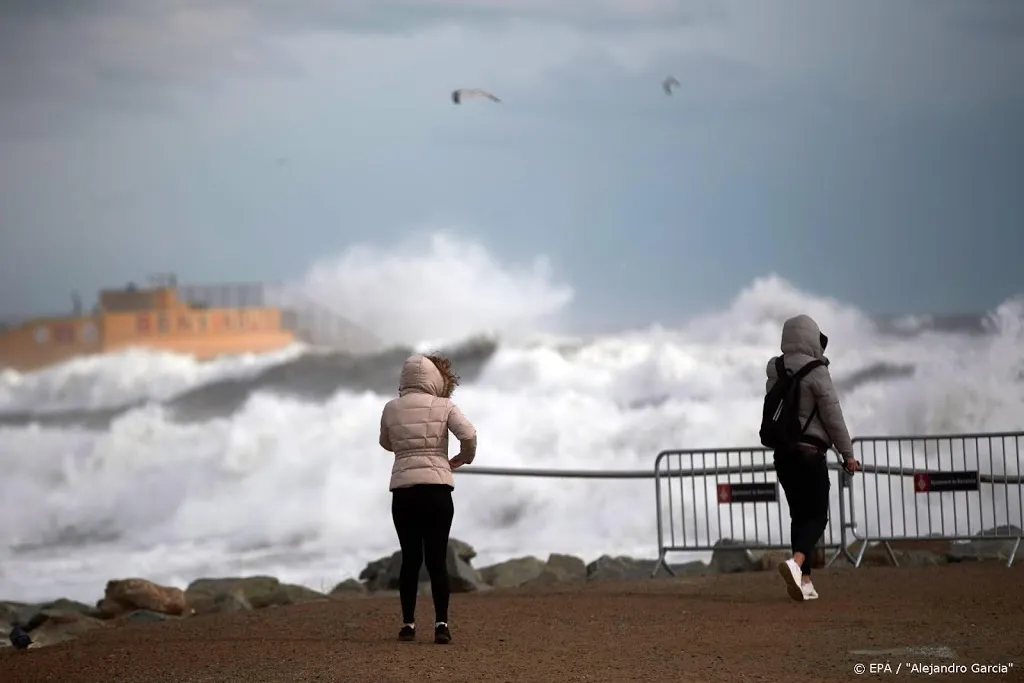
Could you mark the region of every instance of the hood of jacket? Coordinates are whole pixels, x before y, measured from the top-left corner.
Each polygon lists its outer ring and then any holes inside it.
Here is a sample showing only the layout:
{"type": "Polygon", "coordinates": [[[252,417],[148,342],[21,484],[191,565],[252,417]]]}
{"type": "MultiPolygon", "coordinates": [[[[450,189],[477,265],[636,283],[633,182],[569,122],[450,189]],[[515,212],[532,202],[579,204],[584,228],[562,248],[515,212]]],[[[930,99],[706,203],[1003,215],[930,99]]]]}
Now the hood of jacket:
{"type": "Polygon", "coordinates": [[[432,361],[420,354],[414,354],[405,360],[400,376],[399,395],[404,396],[410,393],[423,393],[435,396],[442,397],[445,384],[442,375],[432,361]]]}
{"type": "Polygon", "coordinates": [[[810,316],[801,314],[786,320],[783,326],[781,341],[781,350],[783,354],[802,354],[817,359],[825,360],[824,351],[828,341],[828,337],[821,333],[819,326],[810,316]]]}

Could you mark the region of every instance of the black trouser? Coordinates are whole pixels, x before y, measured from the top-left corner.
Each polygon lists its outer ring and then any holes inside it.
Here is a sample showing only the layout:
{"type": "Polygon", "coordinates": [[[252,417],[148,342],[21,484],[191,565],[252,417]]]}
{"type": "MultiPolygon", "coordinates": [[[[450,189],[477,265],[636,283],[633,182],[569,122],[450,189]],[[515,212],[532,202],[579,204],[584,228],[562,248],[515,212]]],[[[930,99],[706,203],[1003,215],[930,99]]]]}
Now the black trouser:
{"type": "Polygon", "coordinates": [[[828,522],[830,483],[825,454],[796,451],[775,453],[774,462],[778,480],[784,491],[790,509],[791,523],[791,540],[792,552],[804,554],[805,559],[801,567],[802,574],[808,577],[811,573],[811,559],[815,551],[815,545],[822,535],[828,522]]]}
{"type": "Polygon", "coordinates": [[[404,623],[414,623],[420,570],[425,562],[430,581],[435,613],[435,621],[447,623],[450,592],[449,576],[447,570],[447,548],[454,512],[451,487],[444,485],[416,485],[393,490],[392,515],[399,540],[402,556],[400,575],[400,598],[404,623]]]}

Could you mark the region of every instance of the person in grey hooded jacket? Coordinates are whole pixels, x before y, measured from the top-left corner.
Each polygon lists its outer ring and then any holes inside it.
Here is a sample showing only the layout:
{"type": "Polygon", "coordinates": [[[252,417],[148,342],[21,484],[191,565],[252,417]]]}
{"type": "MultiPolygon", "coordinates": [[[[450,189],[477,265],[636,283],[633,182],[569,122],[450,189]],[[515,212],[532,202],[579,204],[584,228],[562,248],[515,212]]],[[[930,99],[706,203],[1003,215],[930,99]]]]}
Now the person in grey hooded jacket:
{"type": "MultiPolygon", "coordinates": [[[[818,595],[811,582],[811,559],[816,544],[828,523],[830,484],[826,458],[827,451],[832,447],[843,457],[845,469],[852,474],[859,466],[854,457],[852,442],[824,354],[828,340],[814,320],[806,315],[798,315],[785,321],[782,332],[781,345],[783,363],[786,370],[795,374],[810,361],[821,360],[825,364],[814,368],[799,383],[799,422],[806,427],[797,446],[787,451],[774,453],[775,469],[790,508],[792,557],[779,565],[779,571],[786,583],[789,596],[798,601],[817,599],[818,595]]],[[[766,394],[777,382],[776,357],[772,357],[767,364],[766,394]]]]}

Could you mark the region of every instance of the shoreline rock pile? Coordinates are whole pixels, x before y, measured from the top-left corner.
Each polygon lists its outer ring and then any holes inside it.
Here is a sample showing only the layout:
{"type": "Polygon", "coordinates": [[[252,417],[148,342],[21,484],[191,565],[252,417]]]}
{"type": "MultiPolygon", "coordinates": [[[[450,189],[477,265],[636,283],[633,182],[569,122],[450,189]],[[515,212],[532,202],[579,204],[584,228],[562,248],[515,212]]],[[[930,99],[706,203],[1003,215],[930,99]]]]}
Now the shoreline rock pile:
{"type": "MultiPolygon", "coordinates": [[[[41,604],[0,601],[0,624],[4,637],[0,646],[9,646],[7,636],[14,624],[20,624],[33,640],[31,647],[40,647],[70,640],[88,632],[127,623],[202,617],[207,615],[269,608],[324,600],[397,595],[402,552],[370,561],[358,577],[342,581],[326,594],[300,585],[283,583],[271,576],[199,578],[184,589],[162,586],[142,578],[115,579],[108,582],[102,598],[94,606],[62,598],[41,604]]],[[[604,555],[589,563],[576,556],[554,553],[545,560],[530,556],[519,557],[478,569],[471,565],[477,553],[470,545],[457,539],[449,540],[447,563],[453,593],[475,593],[504,588],[537,588],[595,581],[630,581],[650,578],[658,560],[604,555]]],[[[865,549],[861,566],[890,565],[889,548],[901,566],[929,566],[953,562],[995,560],[1005,562],[1014,547],[1014,541],[990,540],[954,543],[937,539],[933,540],[872,545],[865,549]]],[[[790,555],[784,551],[749,551],[728,538],[716,542],[710,562],[696,561],[670,565],[676,577],[772,570],[790,555]]],[[[424,567],[420,572],[421,594],[429,595],[429,579],[424,567]]],[[[1001,527],[984,534],[1020,534],[1020,529],[1001,527]]],[[[845,561],[836,561],[835,568],[850,567],[845,561]]],[[[856,544],[849,549],[855,557],[861,550],[856,544]]],[[[824,552],[817,558],[817,566],[823,564],[824,552]]],[[[662,567],[657,576],[669,576],[662,567]]]]}

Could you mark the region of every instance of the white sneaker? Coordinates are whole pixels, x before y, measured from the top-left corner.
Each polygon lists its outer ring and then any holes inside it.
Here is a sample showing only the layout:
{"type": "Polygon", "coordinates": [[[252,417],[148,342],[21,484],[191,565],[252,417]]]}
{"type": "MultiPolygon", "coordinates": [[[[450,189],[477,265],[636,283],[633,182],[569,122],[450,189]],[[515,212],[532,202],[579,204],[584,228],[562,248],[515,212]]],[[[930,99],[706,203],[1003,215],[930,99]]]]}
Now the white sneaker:
{"type": "Polygon", "coordinates": [[[792,599],[796,601],[804,601],[806,598],[803,590],[801,586],[802,580],[801,568],[791,559],[790,559],[778,565],[778,572],[782,577],[786,584],[787,592],[792,599]]]}
{"type": "Polygon", "coordinates": [[[801,587],[803,595],[803,600],[811,600],[818,599],[818,595],[812,583],[808,582],[806,583],[802,583],[801,587]]]}

